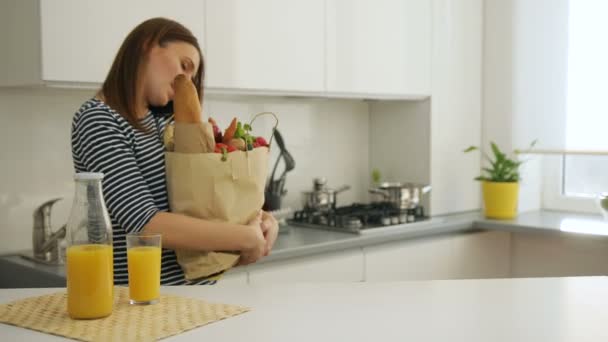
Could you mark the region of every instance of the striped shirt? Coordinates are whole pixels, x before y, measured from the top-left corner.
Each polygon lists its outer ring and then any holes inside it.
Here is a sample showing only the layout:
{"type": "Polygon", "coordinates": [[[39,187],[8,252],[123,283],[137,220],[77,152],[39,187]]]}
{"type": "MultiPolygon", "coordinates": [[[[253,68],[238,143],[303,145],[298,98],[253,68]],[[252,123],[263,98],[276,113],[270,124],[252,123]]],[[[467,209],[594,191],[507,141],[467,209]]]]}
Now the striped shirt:
{"type": "MultiPolygon", "coordinates": [[[[131,126],[123,117],[102,101],[94,98],[85,102],[74,115],[71,134],[73,161],[76,172],[103,172],[102,188],[104,197],[112,223],[114,259],[114,283],[118,285],[128,285],[126,242],[126,233],[140,232],[156,213],[169,211],[169,205],[166,185],[163,134],[166,124],[173,120],[172,116],[164,117],[148,112],[144,118],[140,121],[144,130],[140,131],[131,126]]],[[[178,263],[174,250],[162,249],[161,285],[215,284],[212,278],[190,282],[185,279],[184,274],[178,263]]]]}

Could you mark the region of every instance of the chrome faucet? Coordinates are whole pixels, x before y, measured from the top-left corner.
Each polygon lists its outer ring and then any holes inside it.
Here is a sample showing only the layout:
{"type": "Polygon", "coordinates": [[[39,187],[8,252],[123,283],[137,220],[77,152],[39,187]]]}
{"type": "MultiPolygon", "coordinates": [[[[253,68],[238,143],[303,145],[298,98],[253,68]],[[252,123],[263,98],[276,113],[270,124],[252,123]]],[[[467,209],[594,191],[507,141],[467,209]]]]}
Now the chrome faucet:
{"type": "Polygon", "coordinates": [[[51,211],[53,204],[62,199],[60,198],[56,198],[46,202],[41,205],[34,211],[33,242],[33,257],[35,260],[53,264],[59,264],[63,262],[59,254],[59,242],[66,236],[66,225],[64,225],[56,231],[52,233],[51,224],[51,211]]]}

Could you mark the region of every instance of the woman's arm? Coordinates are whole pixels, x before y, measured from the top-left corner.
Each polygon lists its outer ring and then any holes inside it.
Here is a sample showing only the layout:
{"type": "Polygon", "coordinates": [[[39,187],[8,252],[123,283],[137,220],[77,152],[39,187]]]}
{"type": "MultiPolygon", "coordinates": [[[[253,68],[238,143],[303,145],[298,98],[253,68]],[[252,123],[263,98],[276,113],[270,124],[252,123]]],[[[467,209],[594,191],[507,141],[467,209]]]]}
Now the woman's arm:
{"type": "Polygon", "coordinates": [[[162,244],[164,248],[175,249],[181,249],[203,251],[249,251],[259,249],[263,251],[265,247],[266,243],[260,227],[261,218],[257,217],[248,225],[242,225],[219,222],[215,222],[194,218],[179,214],[164,212],[157,212],[144,227],[144,231],[150,233],[158,233],[162,234],[162,244]]]}

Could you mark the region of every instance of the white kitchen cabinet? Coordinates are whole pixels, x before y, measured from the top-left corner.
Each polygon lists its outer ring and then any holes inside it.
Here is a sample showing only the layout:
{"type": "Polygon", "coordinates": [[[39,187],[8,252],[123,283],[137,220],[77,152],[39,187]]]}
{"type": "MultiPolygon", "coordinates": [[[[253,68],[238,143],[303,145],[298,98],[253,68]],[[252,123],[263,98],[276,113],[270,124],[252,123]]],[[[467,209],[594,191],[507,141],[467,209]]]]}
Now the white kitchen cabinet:
{"type": "Polygon", "coordinates": [[[249,282],[253,284],[264,282],[353,282],[362,281],[364,277],[363,272],[364,263],[363,256],[361,249],[357,248],[333,253],[327,253],[278,261],[257,265],[253,265],[249,267],[249,282]]]}
{"type": "Polygon", "coordinates": [[[452,235],[441,235],[433,237],[419,239],[399,241],[390,243],[366,247],[363,248],[365,259],[365,281],[392,281],[415,280],[448,279],[457,278],[458,264],[453,257],[452,235]]]}
{"type": "Polygon", "coordinates": [[[372,246],[363,248],[365,256],[365,271],[366,281],[438,280],[445,279],[475,279],[509,277],[510,265],[510,238],[509,233],[499,232],[487,232],[483,231],[456,234],[442,235],[417,239],[400,241],[372,246]]]}
{"type": "Polygon", "coordinates": [[[71,0],[5,0],[0,5],[0,20],[2,27],[0,37],[8,62],[0,63],[3,76],[0,80],[0,85],[22,85],[62,83],[89,83],[98,84],[103,82],[120,45],[129,32],[137,25],[147,19],[160,16],[176,20],[190,29],[202,45],[204,34],[204,2],[196,0],[181,0],[177,2],[154,0],[136,0],[130,1],[108,0],[103,2],[88,0],[75,1],[71,0]]]}
{"type": "Polygon", "coordinates": [[[325,16],[324,0],[309,0],[305,1],[283,0],[207,0],[206,5],[206,42],[207,84],[210,88],[223,89],[250,89],[266,91],[289,91],[322,92],[324,88],[325,56],[324,50],[325,16]]]}
{"type": "Polygon", "coordinates": [[[395,94],[400,95],[430,95],[431,44],[431,2],[427,0],[327,0],[327,91],[333,93],[395,94]]]}
{"type": "Polygon", "coordinates": [[[580,276],[608,276],[608,239],[604,237],[597,237],[569,235],[559,235],[524,233],[517,233],[512,236],[512,277],[557,277],[580,276]]]}
{"type": "Polygon", "coordinates": [[[456,277],[460,279],[510,278],[511,244],[511,235],[509,232],[493,231],[482,231],[480,232],[463,233],[454,236],[452,240],[454,258],[457,262],[456,268],[457,272],[456,277]]]}

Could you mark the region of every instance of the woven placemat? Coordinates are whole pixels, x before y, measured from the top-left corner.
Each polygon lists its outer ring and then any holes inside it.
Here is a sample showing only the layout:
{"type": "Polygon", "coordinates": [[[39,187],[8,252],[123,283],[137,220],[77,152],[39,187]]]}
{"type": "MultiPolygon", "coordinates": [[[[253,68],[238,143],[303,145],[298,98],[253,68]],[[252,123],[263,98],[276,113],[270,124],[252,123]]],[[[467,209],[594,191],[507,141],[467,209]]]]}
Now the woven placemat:
{"type": "Polygon", "coordinates": [[[202,300],[171,295],[161,294],[159,303],[145,306],[133,305],[128,304],[129,298],[128,287],[115,287],[115,302],[112,314],[106,318],[91,320],[72,320],[67,313],[67,296],[65,291],[57,293],[36,297],[27,298],[6,304],[0,305],[0,322],[61,336],[84,341],[146,341],[162,339],[188,330],[249,311],[248,308],[224,304],[209,303],[202,300]]]}

